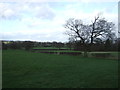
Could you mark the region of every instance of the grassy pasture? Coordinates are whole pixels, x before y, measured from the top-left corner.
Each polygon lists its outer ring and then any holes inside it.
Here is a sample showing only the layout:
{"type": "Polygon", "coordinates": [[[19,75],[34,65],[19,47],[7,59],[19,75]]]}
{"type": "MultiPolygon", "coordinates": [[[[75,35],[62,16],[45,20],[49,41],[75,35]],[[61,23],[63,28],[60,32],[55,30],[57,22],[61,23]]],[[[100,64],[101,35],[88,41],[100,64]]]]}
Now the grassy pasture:
{"type": "Polygon", "coordinates": [[[105,59],[95,58],[86,58],[79,56],[59,55],[51,54],[35,53],[19,50],[6,50],[4,51],[3,52],[2,62],[3,70],[3,84],[3,88],[63,88],[61,87],[68,88],[117,88],[118,86],[118,61],[114,60],[105,59]]]}
{"type": "MultiPolygon", "coordinates": [[[[32,49],[58,49],[60,48],[55,47],[35,47],[32,49]]],[[[61,48],[59,49],[70,49],[66,47],[67,48],[62,48],[64,47],[61,48]]]]}

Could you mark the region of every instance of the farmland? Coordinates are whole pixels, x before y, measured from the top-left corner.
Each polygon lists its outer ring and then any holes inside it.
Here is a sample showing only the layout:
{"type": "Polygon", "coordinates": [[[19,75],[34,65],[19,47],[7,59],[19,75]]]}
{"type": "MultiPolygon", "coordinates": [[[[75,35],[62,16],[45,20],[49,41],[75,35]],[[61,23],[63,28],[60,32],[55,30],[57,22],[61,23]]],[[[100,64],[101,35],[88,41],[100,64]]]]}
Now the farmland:
{"type": "MultiPolygon", "coordinates": [[[[30,52],[22,50],[3,50],[3,59],[2,63],[3,69],[3,88],[117,88],[118,86],[118,61],[113,59],[107,59],[92,57],[73,56],[69,55],[60,55],[54,54],[38,53],[30,52]]],[[[116,55],[115,51],[114,54],[115,55],[116,55]]]]}

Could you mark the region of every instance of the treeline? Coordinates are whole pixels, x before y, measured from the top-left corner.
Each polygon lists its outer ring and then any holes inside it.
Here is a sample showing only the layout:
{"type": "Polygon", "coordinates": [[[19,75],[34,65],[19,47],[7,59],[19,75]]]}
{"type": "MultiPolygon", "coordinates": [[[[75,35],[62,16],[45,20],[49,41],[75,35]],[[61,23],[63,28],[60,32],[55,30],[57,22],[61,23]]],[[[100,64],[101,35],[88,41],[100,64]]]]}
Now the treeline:
{"type": "Polygon", "coordinates": [[[22,49],[29,50],[34,47],[34,42],[30,41],[2,41],[2,48],[3,50],[12,49],[22,49]]]}
{"type": "Polygon", "coordinates": [[[82,51],[86,51],[84,50],[87,49],[87,51],[120,51],[120,46],[119,48],[120,44],[120,38],[115,39],[117,40],[112,40],[108,39],[105,41],[99,40],[94,42],[92,46],[91,47],[90,43],[86,43],[86,44],[83,45],[83,43],[80,42],[82,41],[69,41],[67,44],[67,45],[70,49],[74,48],[74,50],[82,51]],[[84,45],[85,45],[86,48],[84,48],[84,45]]]}
{"type": "Polygon", "coordinates": [[[34,47],[55,47],[60,49],[61,48],[65,46],[65,43],[59,42],[43,42],[29,41],[2,41],[2,48],[3,50],[12,49],[19,49],[30,50],[34,47]]]}
{"type": "MultiPolygon", "coordinates": [[[[12,49],[19,49],[30,50],[34,47],[55,47],[60,49],[61,48],[66,48],[74,50],[84,51],[84,47],[82,43],[79,41],[70,41],[66,43],[58,42],[53,41],[55,42],[43,42],[27,41],[2,41],[2,48],[3,50],[12,49]]],[[[94,43],[92,46],[88,43],[89,44],[86,44],[87,51],[120,51],[120,46],[119,48],[120,44],[120,38],[117,38],[117,39],[113,41],[109,39],[108,39],[105,41],[99,41],[99,40],[95,42],[94,43]]]]}

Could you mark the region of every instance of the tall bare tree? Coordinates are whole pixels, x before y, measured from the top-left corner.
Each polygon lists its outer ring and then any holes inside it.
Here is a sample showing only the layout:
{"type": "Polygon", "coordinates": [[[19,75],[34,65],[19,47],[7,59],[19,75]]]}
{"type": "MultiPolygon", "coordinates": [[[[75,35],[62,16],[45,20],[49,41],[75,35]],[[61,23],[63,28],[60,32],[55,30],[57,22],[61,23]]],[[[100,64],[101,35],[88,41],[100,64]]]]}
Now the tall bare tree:
{"type": "Polygon", "coordinates": [[[68,31],[66,31],[66,34],[73,38],[75,38],[73,39],[77,41],[78,40],[83,44],[84,52],[85,50],[84,54],[86,56],[87,55],[86,52],[86,44],[89,40],[89,35],[90,37],[89,33],[90,34],[88,31],[88,27],[90,27],[88,25],[84,25],[82,21],[82,20],[71,18],[68,20],[67,21],[65,25],[64,25],[67,30],[68,28],[68,31]]]}
{"type": "Polygon", "coordinates": [[[88,25],[84,25],[82,21],[82,20],[71,18],[68,20],[67,21],[65,25],[64,25],[67,30],[68,28],[68,31],[66,31],[66,34],[73,38],[75,38],[75,40],[81,40],[81,41],[83,44],[88,41],[89,36],[89,32],[87,31],[88,29],[88,25]]]}
{"type": "Polygon", "coordinates": [[[95,40],[98,38],[101,39],[109,39],[107,38],[112,39],[115,37],[115,32],[114,34],[115,28],[115,24],[113,22],[109,22],[103,18],[101,18],[99,16],[95,17],[94,21],[92,22],[93,23],[88,26],[90,27],[88,31],[90,30],[89,34],[90,32],[90,43],[91,47],[94,41],[95,40]]]}
{"type": "Polygon", "coordinates": [[[85,51],[86,49],[86,43],[89,43],[92,47],[92,45],[94,42],[94,40],[100,38],[98,39],[113,38],[115,35],[113,31],[115,29],[114,25],[115,27],[115,24],[111,22],[109,22],[103,18],[100,18],[99,15],[98,16],[94,18],[93,22],[89,24],[88,25],[83,23],[82,20],[78,19],[71,18],[67,20],[64,26],[67,30],[66,33],[68,35],[73,38],[75,38],[75,40],[80,40],[84,46],[85,51]]]}

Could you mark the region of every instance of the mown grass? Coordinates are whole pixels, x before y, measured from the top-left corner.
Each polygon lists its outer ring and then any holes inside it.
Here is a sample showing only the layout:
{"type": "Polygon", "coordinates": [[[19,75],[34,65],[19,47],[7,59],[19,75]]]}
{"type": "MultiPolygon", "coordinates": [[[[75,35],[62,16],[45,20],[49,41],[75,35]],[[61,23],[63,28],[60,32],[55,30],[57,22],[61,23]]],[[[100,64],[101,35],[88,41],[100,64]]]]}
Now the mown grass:
{"type": "Polygon", "coordinates": [[[3,84],[3,88],[117,88],[118,86],[118,61],[111,60],[105,59],[90,58],[86,58],[78,56],[58,55],[45,54],[39,53],[35,53],[19,50],[7,50],[3,51],[3,57],[2,61],[3,71],[3,84]]]}

